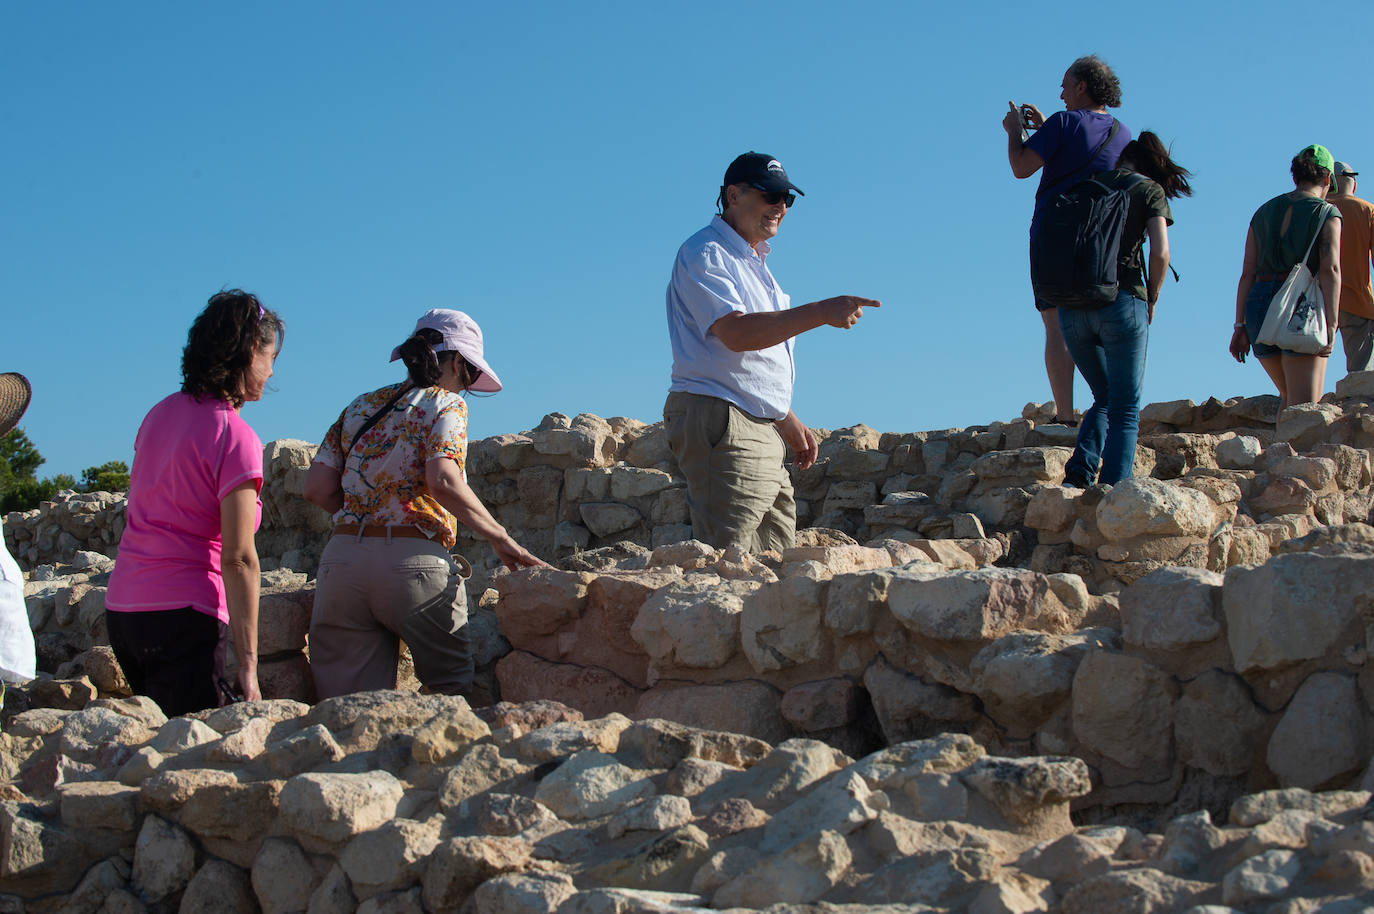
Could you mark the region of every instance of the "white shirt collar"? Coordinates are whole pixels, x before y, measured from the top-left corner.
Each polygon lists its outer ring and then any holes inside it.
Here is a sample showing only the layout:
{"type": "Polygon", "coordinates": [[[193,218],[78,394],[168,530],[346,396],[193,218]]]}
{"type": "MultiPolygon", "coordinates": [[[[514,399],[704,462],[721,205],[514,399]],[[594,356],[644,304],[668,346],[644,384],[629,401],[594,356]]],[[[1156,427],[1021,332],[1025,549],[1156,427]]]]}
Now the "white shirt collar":
{"type": "Polygon", "coordinates": [[[722,219],[720,215],[714,215],[711,224],[722,237],[727,247],[732,248],[737,255],[747,255],[751,254],[758,257],[761,261],[766,259],[767,255],[771,252],[771,247],[766,240],[759,242],[757,246],[751,247],[736,230],[722,219]]]}

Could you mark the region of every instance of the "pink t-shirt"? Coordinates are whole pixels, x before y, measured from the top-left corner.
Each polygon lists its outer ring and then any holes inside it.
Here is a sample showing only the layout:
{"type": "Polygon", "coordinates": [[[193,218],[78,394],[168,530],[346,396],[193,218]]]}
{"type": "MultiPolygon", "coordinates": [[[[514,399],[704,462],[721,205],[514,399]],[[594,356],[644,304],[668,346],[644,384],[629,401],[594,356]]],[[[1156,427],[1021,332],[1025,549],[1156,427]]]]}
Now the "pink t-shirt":
{"type": "MultiPolygon", "coordinates": [[[[230,404],[216,400],[196,401],[192,396],[178,392],[161,401],[148,413],[137,434],[125,526],[106,597],[106,608],[116,611],[150,611],[191,607],[228,623],[229,619],[221,568],[221,502],[224,496],[247,480],[254,480],[260,493],[263,475],[263,447],[258,437],[230,404]]],[[[258,500],[255,530],[261,519],[261,504],[258,500]]]]}

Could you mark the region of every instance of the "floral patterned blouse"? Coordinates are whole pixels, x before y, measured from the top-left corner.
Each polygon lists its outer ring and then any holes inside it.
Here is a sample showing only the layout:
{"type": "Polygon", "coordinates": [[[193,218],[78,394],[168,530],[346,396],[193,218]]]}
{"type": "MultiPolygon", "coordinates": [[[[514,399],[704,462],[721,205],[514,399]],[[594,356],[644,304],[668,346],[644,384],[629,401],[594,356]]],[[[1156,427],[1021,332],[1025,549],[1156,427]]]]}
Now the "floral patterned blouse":
{"type": "Polygon", "coordinates": [[[434,457],[447,457],[456,461],[464,479],[467,444],[467,405],[460,395],[435,387],[413,389],[403,394],[392,409],[359,439],[345,457],[344,449],[370,417],[383,408],[409,382],[402,382],[361,395],[348,405],[326,434],[314,460],[340,471],[345,504],[333,517],[335,524],[412,525],[450,549],[456,543],[455,518],[430,495],[426,482],[425,464],[434,457]]]}

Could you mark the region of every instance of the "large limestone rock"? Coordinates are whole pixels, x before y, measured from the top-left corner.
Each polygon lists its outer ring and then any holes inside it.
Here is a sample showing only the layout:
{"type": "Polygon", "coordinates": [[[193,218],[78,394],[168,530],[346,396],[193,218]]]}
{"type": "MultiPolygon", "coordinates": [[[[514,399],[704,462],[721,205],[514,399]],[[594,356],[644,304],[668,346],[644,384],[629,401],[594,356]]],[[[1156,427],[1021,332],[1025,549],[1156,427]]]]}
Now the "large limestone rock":
{"type": "Polygon", "coordinates": [[[1122,654],[1100,650],[1089,653],[1080,664],[1074,678],[1072,705],[1073,732],[1084,747],[1129,769],[1137,769],[1149,774],[1140,780],[1158,780],[1170,762],[1176,686],[1170,677],[1143,660],[1122,654]]]}
{"type": "Polygon", "coordinates": [[[713,576],[693,576],[659,588],[641,606],[630,630],[631,635],[655,662],[665,666],[708,669],[724,666],[738,650],[740,621],[745,597],[759,587],[752,581],[724,581],[713,576]]]}
{"type": "Polygon", "coordinates": [[[1304,553],[1281,555],[1259,567],[1233,567],[1226,572],[1222,603],[1227,629],[1227,638],[1236,670],[1241,673],[1277,669],[1305,660],[1313,660],[1363,640],[1364,614],[1370,610],[1370,594],[1374,592],[1374,558],[1304,553]]]}
{"type": "Polygon", "coordinates": [[[771,743],[778,742],[790,735],[791,729],[782,715],[780,705],[782,696],[777,687],[753,679],[696,685],[663,683],[641,694],[633,708],[633,716],[637,718],[666,718],[694,727],[729,730],[771,743]]]}
{"type": "Polygon", "coordinates": [[[1086,630],[1075,634],[1059,635],[1022,631],[1004,635],[981,650],[973,659],[974,691],[982,700],[989,715],[1018,735],[1027,735],[1044,722],[1070,696],[1078,666],[1084,656],[1096,647],[1107,648],[1115,645],[1115,633],[1105,630],[1086,630]]]}
{"type": "Polygon", "coordinates": [[[797,574],[760,588],[745,599],[740,617],[740,639],[744,653],[755,670],[761,673],[781,669],[819,659],[823,647],[822,630],[824,595],[828,582],[818,575],[797,574]]]}
{"type": "Polygon", "coordinates": [[[190,881],[195,871],[195,848],[189,835],[175,825],[155,816],[146,816],[135,847],[132,875],[132,882],[142,896],[155,901],[165,899],[184,889],[190,881]]]}
{"type": "Polygon", "coordinates": [[[1175,710],[1175,740],[1180,762],[1218,776],[1238,776],[1255,769],[1266,725],[1266,716],[1256,705],[1245,683],[1237,677],[1218,670],[1206,670],[1185,685],[1175,710]]]}
{"type": "Polygon", "coordinates": [[[398,804],[403,794],[403,785],[392,775],[384,770],[358,774],[304,773],[291,778],[282,789],[280,799],[280,814],[284,823],[298,834],[331,842],[343,842],[357,834],[375,828],[396,816],[398,804]]]}
{"type": "Polygon", "coordinates": [[[621,764],[612,756],[593,751],[583,751],[573,755],[540,783],[535,798],[561,818],[579,820],[607,815],[634,801],[650,796],[656,791],[653,784],[640,773],[621,764]]]}
{"type": "Polygon", "coordinates": [[[777,903],[801,904],[814,901],[838,883],[852,862],[852,855],[843,837],[832,831],[822,831],[778,854],[764,858],[744,873],[723,885],[712,898],[713,907],[740,907],[761,908],[777,903]]]}
{"type": "Polygon", "coordinates": [[[1156,651],[1176,651],[1217,638],[1221,635],[1220,609],[1223,578],[1221,574],[1194,568],[1165,567],[1150,573],[1125,589],[1120,596],[1123,641],[1127,644],[1156,651]]]}
{"type": "Polygon", "coordinates": [[[1312,789],[1325,786],[1335,786],[1364,767],[1370,755],[1369,739],[1364,717],[1359,710],[1360,696],[1354,678],[1336,673],[1323,672],[1314,674],[1302,684],[1284,712],[1270,739],[1266,757],[1267,763],[1282,785],[1312,789]]]}
{"type": "Polygon", "coordinates": [[[1109,539],[1119,541],[1139,536],[1206,536],[1212,528],[1213,512],[1211,502],[1200,492],[1175,484],[1150,478],[1133,477],[1118,484],[1098,503],[1096,510],[1097,528],[1109,539]]]}
{"type": "Polygon", "coordinates": [[[1086,794],[1092,789],[1087,766],[1082,760],[1074,758],[1049,758],[1015,759],[984,757],[975,762],[960,775],[960,780],[982,801],[983,807],[970,809],[974,823],[1022,830],[1039,841],[1060,837],[1073,829],[1069,814],[1069,802],[1086,794]]]}
{"type": "Polygon", "coordinates": [[[992,567],[974,571],[950,573],[903,569],[895,570],[888,588],[888,606],[892,614],[907,628],[919,635],[939,641],[965,642],[991,640],[1016,629],[1056,630],[1066,623],[1057,600],[1047,599],[1051,591],[1045,576],[1026,571],[992,567]]]}

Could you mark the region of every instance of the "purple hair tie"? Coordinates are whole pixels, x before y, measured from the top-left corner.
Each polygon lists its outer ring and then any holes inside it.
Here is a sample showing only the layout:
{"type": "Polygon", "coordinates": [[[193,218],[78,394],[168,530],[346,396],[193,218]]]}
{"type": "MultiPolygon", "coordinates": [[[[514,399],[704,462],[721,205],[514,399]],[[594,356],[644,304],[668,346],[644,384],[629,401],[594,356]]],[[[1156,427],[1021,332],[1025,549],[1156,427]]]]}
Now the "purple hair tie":
{"type": "Polygon", "coordinates": [[[259,303],[258,321],[261,322],[265,315],[265,308],[259,303]]]}

